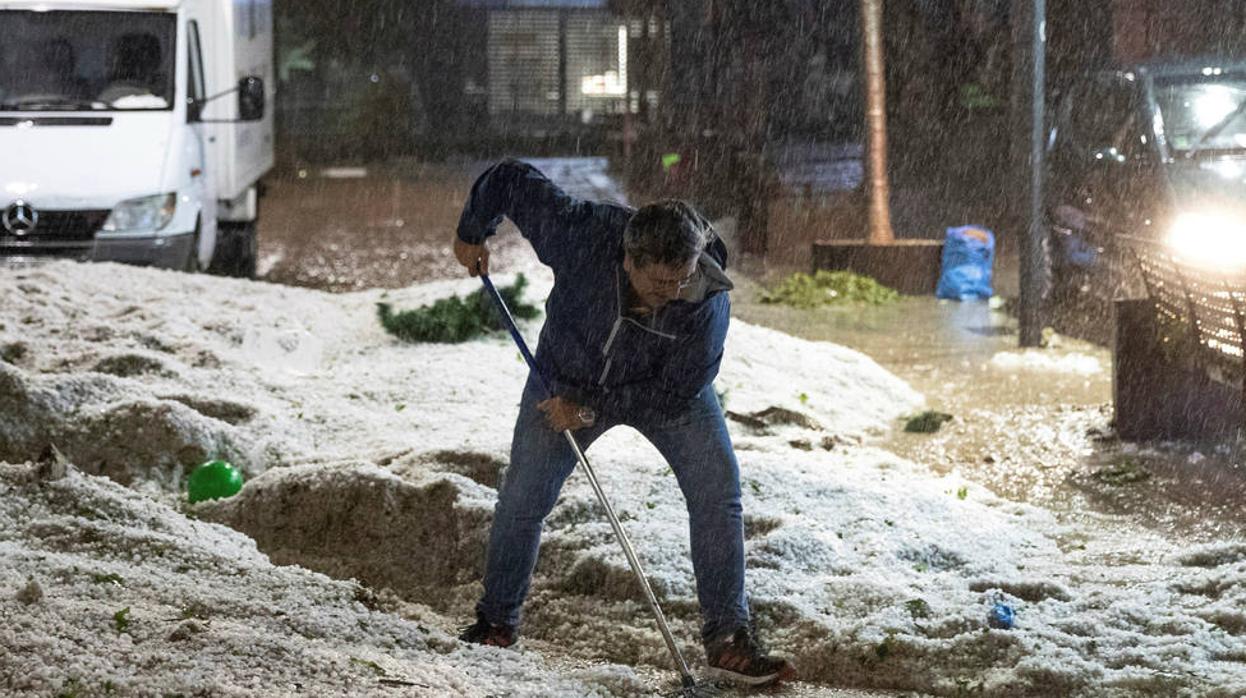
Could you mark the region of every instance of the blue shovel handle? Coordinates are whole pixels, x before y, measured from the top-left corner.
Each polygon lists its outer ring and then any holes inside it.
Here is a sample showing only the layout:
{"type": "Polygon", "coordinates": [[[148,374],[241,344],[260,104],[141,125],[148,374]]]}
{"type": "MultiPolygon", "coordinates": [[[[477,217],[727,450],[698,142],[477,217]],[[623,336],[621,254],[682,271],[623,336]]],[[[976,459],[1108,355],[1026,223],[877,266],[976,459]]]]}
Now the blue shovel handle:
{"type": "Polygon", "coordinates": [[[511,335],[531,371],[538,379],[544,391],[546,397],[552,397],[552,392],[542,373],[537,365],[506,304],[487,274],[481,274],[480,277],[486,289],[491,296],[511,335]]]}

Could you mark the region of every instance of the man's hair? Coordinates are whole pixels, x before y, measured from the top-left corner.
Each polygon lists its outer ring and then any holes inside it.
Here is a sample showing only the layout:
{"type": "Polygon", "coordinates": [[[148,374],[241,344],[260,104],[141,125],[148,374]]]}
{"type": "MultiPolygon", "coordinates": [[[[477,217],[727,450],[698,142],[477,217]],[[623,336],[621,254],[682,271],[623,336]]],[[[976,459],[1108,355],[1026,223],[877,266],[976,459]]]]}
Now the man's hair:
{"type": "Polygon", "coordinates": [[[627,225],[624,235],[624,250],[638,266],[643,267],[653,263],[675,266],[683,265],[696,258],[715,235],[711,224],[684,201],[673,199],[666,199],[653,202],[638,209],[627,225]]]}

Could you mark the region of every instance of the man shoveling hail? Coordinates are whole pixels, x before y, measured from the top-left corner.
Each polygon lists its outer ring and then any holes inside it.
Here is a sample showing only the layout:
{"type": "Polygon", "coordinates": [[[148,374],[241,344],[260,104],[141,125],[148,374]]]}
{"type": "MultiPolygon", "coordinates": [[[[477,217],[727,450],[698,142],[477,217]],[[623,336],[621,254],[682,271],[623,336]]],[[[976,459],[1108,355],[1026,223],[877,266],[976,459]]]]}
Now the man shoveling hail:
{"type": "Polygon", "coordinates": [[[553,395],[546,398],[539,376],[530,373],[522,397],[507,469],[500,489],[489,539],[483,596],[476,606],[477,620],[460,637],[469,642],[506,647],[516,642],[521,610],[536,562],[542,525],[578,459],[562,432],[571,429],[583,449],[616,424],[631,426],[652,442],[673,469],[689,511],[691,552],[702,619],[702,639],[711,672],[718,677],[756,685],[792,678],[796,670],[784,659],[766,654],[752,632],[744,584],[745,569],[741,499],[737,461],[712,382],[720,366],[728,323],[730,281],[723,271],[727,250],[705,219],[682,201],[666,200],[635,208],[573,199],[533,167],[515,160],[491,166],[475,183],[459,223],[453,253],[472,275],[488,272],[488,240],[504,216],[510,218],[556,277],[534,361],[553,395]]]}

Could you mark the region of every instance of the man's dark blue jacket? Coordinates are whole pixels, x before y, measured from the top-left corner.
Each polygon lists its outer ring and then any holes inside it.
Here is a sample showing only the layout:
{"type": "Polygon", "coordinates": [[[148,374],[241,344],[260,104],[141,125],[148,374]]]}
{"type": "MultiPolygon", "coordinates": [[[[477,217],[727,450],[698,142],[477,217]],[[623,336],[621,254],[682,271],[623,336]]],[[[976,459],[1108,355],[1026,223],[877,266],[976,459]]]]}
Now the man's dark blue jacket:
{"type": "Polygon", "coordinates": [[[509,159],[492,166],[476,181],[457,228],[460,241],[477,245],[493,234],[504,216],[510,218],[533,247],[541,261],[554,271],[555,283],[546,305],[546,319],[539,341],[535,359],[555,394],[595,408],[601,416],[624,422],[647,415],[672,417],[685,407],[715,378],[721,362],[730,309],[727,291],[733,286],[723,271],[727,248],[715,237],[702,252],[695,277],[676,300],[645,316],[628,315],[629,282],[623,267],[623,233],[635,210],[621,205],[574,199],[530,165],[509,159]]]}

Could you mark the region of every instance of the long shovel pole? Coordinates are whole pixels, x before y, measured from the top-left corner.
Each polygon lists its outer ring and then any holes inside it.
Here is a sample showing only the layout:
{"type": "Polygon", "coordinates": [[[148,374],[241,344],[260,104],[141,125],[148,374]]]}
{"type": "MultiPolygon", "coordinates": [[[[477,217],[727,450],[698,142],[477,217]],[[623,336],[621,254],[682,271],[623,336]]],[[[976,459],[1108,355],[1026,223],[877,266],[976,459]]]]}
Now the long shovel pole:
{"type": "MultiPolygon", "coordinates": [[[[599,501],[602,505],[614,532],[654,614],[663,637],[680,673],[684,689],[695,688],[696,682],[676,644],[667,622],[632,546],[600,484],[592,467],[570,429],[562,432],[576,455],[579,463],[599,501]]],[[[506,304],[487,275],[481,273],[481,279],[486,289],[493,299],[512,337],[533,374],[538,378],[547,397],[553,397],[548,384],[536,363],[516,325],[506,304]]]]}

